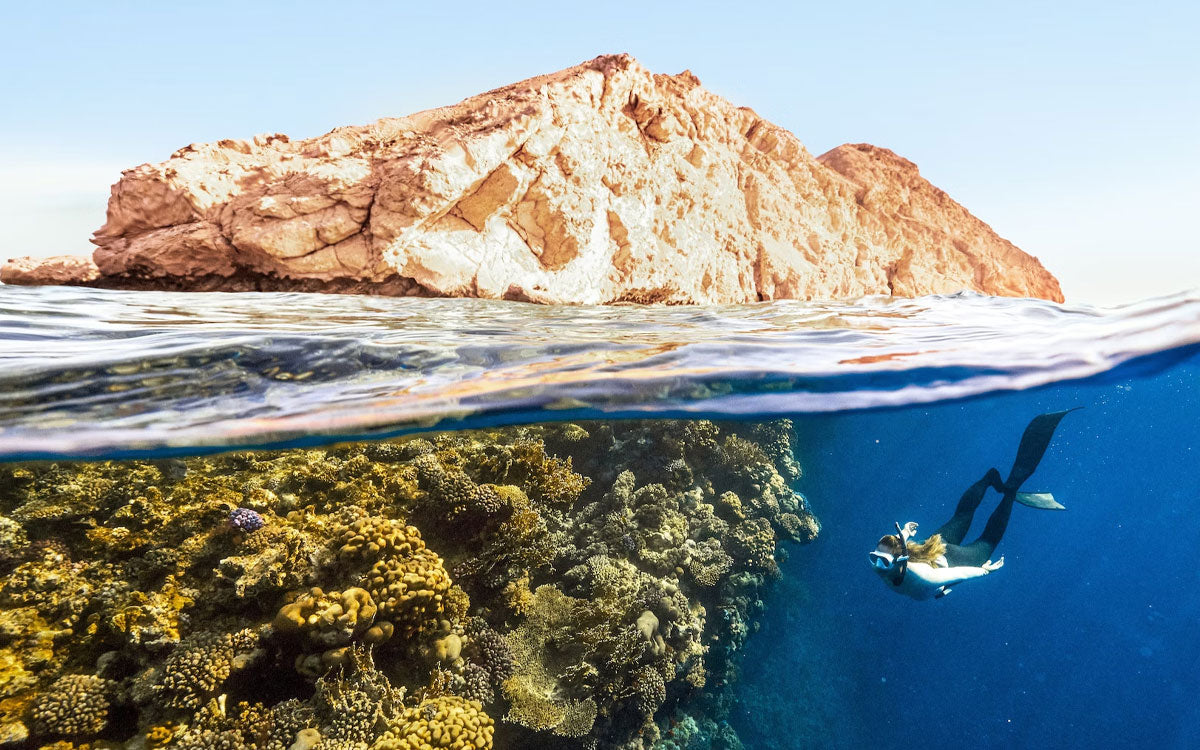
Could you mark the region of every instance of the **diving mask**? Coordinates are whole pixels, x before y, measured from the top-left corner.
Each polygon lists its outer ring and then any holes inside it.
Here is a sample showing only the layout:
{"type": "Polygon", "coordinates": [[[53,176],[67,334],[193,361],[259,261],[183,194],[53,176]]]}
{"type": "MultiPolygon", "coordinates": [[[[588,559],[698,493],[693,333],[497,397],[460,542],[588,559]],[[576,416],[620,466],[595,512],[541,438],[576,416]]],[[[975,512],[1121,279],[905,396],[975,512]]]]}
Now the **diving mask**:
{"type": "Polygon", "coordinates": [[[884,552],[876,551],[869,552],[869,557],[872,565],[879,570],[889,570],[895,562],[895,558],[891,554],[884,552]]]}

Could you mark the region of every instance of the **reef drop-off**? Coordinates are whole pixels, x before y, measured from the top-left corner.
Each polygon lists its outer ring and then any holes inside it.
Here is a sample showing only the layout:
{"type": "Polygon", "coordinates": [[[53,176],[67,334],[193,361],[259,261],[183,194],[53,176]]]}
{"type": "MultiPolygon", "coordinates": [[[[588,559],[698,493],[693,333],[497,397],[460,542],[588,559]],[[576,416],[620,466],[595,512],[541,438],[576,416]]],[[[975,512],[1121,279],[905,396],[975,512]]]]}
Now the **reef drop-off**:
{"type": "Polygon", "coordinates": [[[725,719],[730,709],[741,649],[754,629],[784,541],[811,542],[820,526],[793,485],[799,476],[790,421],[728,424],[693,420],[540,425],[451,433],[328,448],[124,462],[8,464],[0,469],[0,744],[53,748],[255,748],[289,750],[448,748],[740,748],[725,719]]]}

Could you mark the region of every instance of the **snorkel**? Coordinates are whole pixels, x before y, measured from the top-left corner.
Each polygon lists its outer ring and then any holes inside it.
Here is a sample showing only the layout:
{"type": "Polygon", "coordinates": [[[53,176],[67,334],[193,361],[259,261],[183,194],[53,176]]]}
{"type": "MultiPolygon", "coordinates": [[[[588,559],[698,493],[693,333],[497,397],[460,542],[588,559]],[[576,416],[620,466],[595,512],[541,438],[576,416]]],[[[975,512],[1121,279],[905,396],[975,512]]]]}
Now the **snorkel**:
{"type": "Polygon", "coordinates": [[[893,584],[897,586],[901,585],[905,577],[907,570],[907,564],[909,557],[905,533],[898,522],[893,522],[900,540],[902,555],[895,560],[899,567],[899,575],[893,580],[893,584]]]}
{"type": "Polygon", "coordinates": [[[902,552],[901,559],[906,561],[908,557],[908,552],[906,538],[904,531],[898,522],[894,522],[894,526],[897,532],[897,535],[900,540],[902,552]]]}

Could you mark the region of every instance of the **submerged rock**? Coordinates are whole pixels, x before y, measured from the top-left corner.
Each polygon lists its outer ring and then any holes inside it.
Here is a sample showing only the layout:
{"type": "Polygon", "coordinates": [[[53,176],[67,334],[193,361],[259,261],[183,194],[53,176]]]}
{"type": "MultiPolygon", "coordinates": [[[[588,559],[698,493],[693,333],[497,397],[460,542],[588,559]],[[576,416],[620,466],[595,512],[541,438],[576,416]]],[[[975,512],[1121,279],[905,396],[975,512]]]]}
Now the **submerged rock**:
{"type": "Polygon", "coordinates": [[[185,468],[143,461],[0,465],[0,511],[11,571],[0,585],[0,727],[46,744],[62,739],[172,748],[443,747],[674,748],[682,738],[670,726],[688,724],[698,727],[687,747],[736,747],[724,724],[742,645],[755,627],[781,539],[810,540],[820,526],[787,478],[797,476],[790,423],[722,425],[698,420],[531,426],[446,434],[381,443],[188,459],[185,468]],[[249,502],[263,527],[250,531],[228,520],[249,502]]]}
{"type": "Polygon", "coordinates": [[[705,90],[693,74],[654,75],[627,55],[614,55],[497,89],[442,108],[335,130],[300,142],[279,134],[185,146],[164,162],[128,169],[112,190],[106,223],[94,236],[101,285],[131,288],[318,291],[497,298],[553,303],[650,302],[700,304],[782,299],[846,298],[869,294],[921,295],[967,289],[989,294],[1063,299],[1057,281],[1044,268],[921,177],[915,165],[884,149],[865,145],[841,146],[816,160],[791,133],[705,90]]]}

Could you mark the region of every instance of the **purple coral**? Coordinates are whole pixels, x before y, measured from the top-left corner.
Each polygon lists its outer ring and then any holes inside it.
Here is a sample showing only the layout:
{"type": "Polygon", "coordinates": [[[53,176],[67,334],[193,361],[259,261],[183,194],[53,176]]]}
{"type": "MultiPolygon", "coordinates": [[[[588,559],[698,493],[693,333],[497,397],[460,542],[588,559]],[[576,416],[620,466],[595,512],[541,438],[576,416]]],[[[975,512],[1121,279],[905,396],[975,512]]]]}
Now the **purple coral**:
{"type": "Polygon", "coordinates": [[[266,523],[260,513],[248,508],[240,507],[233,510],[230,514],[230,522],[233,527],[245,533],[251,533],[263,527],[266,523]]]}

